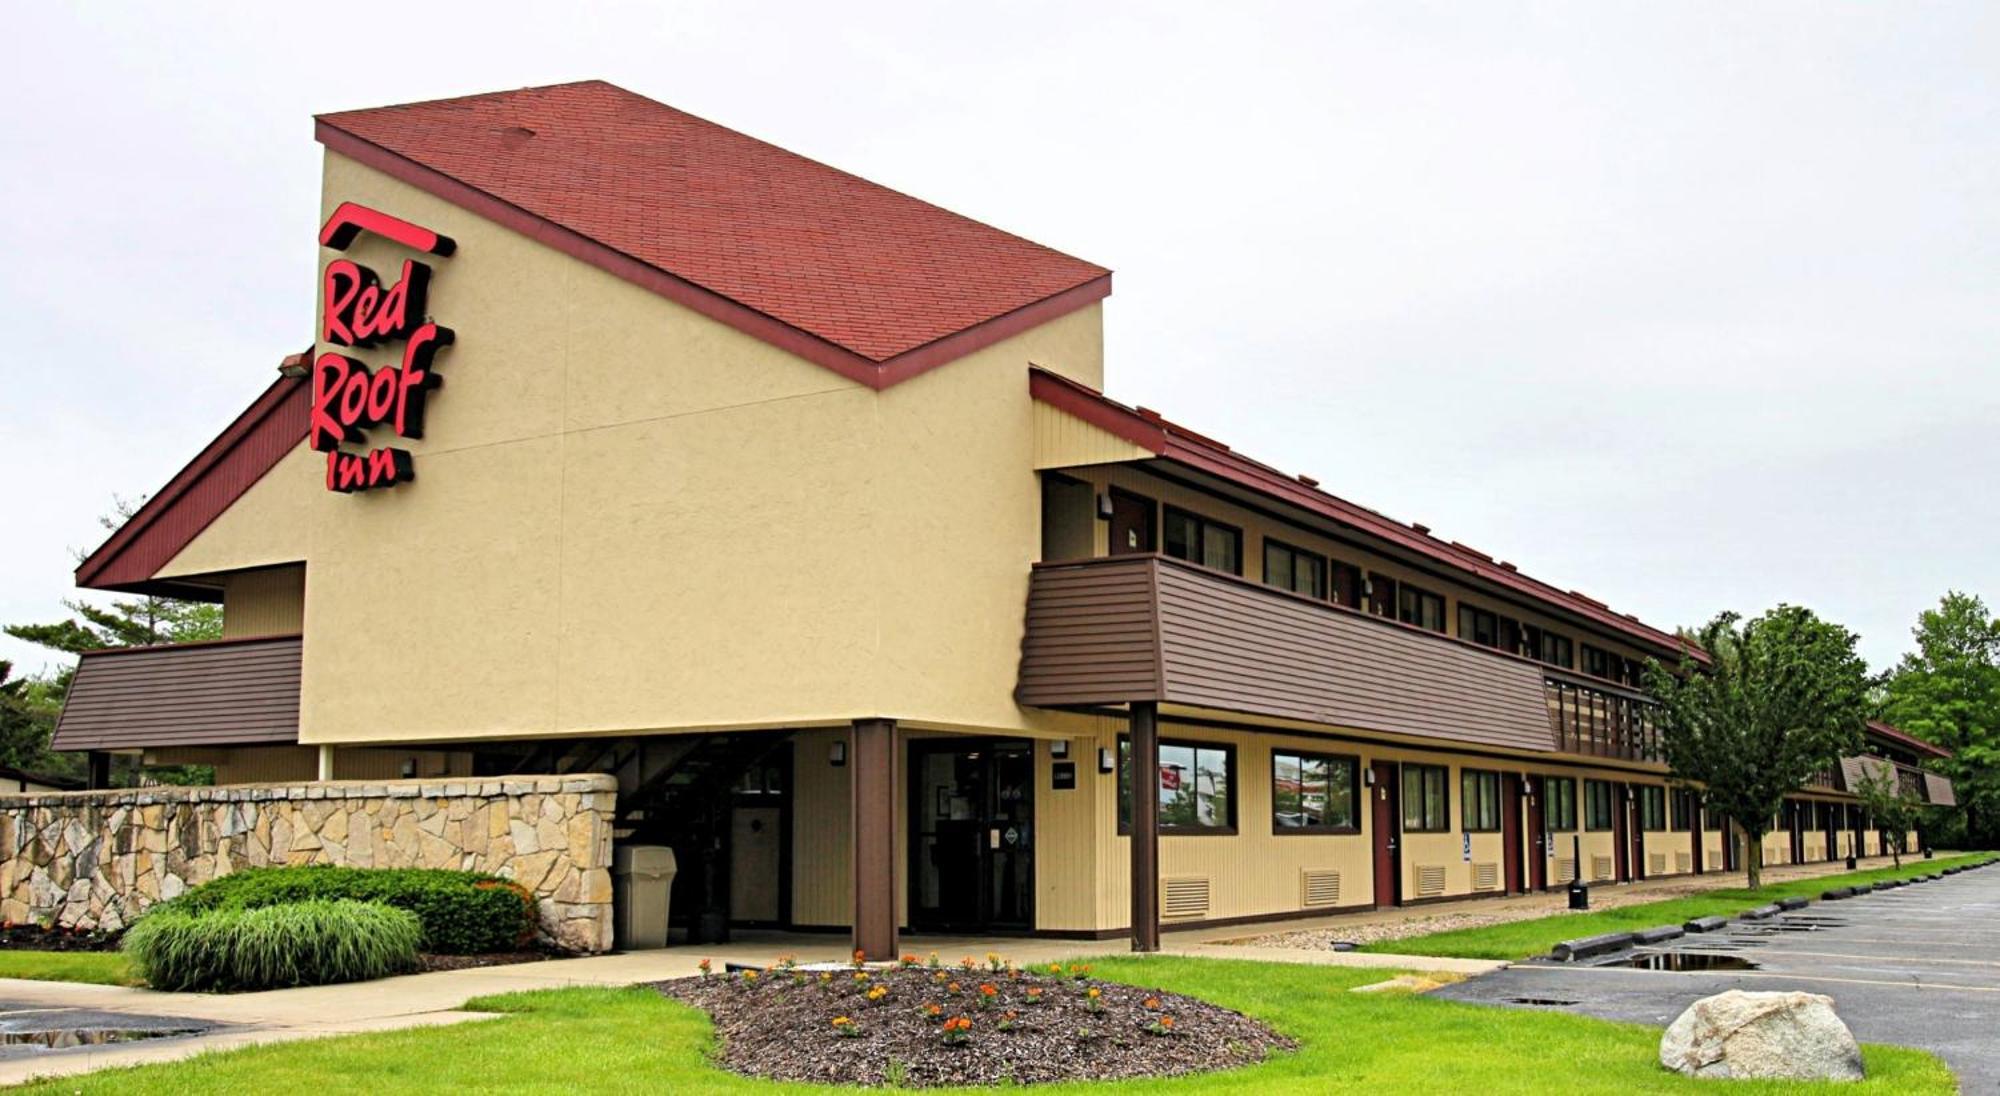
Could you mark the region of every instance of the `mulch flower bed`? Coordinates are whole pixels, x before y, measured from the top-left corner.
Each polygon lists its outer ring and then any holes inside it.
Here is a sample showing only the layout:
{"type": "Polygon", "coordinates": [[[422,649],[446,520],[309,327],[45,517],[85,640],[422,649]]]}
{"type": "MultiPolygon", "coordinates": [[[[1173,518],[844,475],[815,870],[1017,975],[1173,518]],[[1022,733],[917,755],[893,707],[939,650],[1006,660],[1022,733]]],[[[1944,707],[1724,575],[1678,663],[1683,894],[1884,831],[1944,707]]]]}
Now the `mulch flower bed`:
{"type": "Polygon", "coordinates": [[[778,1080],[919,1087],[1169,1076],[1233,1068],[1262,1061],[1270,1051],[1295,1049],[1295,1043],[1250,1017],[1193,998],[1093,979],[1087,967],[1073,965],[1019,970],[995,956],[946,965],[907,956],[894,967],[851,967],[839,970],[801,969],[784,960],[761,972],[710,974],[655,984],[660,993],[708,1012],[720,1038],[719,1064],[737,1073],[778,1080]]]}
{"type": "Polygon", "coordinates": [[[466,955],[452,954],[423,953],[419,955],[420,969],[425,972],[458,970],[536,962],[562,957],[538,950],[520,950],[516,951],[466,955]]]}
{"type": "Polygon", "coordinates": [[[99,952],[116,950],[122,934],[91,930],[39,926],[35,924],[0,923],[0,949],[77,952],[99,952]]]}

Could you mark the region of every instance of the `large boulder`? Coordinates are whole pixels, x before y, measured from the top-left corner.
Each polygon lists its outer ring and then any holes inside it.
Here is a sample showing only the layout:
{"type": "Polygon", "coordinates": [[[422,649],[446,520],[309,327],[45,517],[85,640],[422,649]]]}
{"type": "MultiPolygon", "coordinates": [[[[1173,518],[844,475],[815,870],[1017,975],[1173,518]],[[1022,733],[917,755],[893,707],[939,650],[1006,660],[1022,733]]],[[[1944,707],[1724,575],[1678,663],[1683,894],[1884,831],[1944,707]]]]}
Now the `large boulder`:
{"type": "Polygon", "coordinates": [[[1831,997],[1801,992],[1748,992],[1733,990],[1696,1001],[1669,1026],[1660,1043],[1661,1065],[1687,1075],[1706,1078],[1762,1078],[1804,1080],[1861,1080],[1864,1075],[1863,1058],[1852,1033],[1834,1012],[1831,997]]]}

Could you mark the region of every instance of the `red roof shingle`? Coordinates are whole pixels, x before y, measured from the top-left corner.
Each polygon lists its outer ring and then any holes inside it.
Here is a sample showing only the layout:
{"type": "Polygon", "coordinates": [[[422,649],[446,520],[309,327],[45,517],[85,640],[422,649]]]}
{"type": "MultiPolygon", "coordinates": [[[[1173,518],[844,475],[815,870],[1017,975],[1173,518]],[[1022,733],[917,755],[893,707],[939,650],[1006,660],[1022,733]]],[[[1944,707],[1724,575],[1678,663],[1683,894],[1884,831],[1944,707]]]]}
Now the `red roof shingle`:
{"type": "Polygon", "coordinates": [[[1079,306],[1109,293],[1108,270],[931,205],[600,81],[591,81],[319,116],[321,141],[344,153],[360,142],[449,180],[878,365],[1061,294],[1076,294],[1079,306]]]}

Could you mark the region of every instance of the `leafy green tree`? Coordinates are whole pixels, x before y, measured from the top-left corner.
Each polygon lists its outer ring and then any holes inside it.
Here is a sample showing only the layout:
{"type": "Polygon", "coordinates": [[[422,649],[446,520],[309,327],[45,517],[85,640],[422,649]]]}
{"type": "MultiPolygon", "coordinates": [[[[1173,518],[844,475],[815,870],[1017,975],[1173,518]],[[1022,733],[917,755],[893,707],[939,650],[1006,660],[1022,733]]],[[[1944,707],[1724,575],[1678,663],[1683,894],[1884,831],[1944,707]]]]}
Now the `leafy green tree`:
{"type": "Polygon", "coordinates": [[[1676,779],[1702,785],[1707,805],[1734,821],[1746,836],[1747,884],[1754,889],[1761,884],[1761,841],[1786,796],[1842,756],[1858,752],[1866,712],[1867,670],[1855,649],[1856,635],[1802,607],[1782,605],[1746,622],[1737,613],[1723,612],[1693,634],[1713,659],[1705,669],[1687,655],[1673,670],[1649,659],[1646,684],[1659,700],[1663,753],[1676,779]]]}
{"type": "Polygon", "coordinates": [[[1926,803],[1905,790],[1894,766],[1886,764],[1864,764],[1860,781],[1854,790],[1862,800],[1875,827],[1880,831],[1883,842],[1889,849],[1895,866],[1900,867],[1900,857],[1907,834],[1916,827],[1924,812],[1926,803]]]}
{"type": "Polygon", "coordinates": [[[40,775],[64,777],[80,777],[84,766],[76,755],[50,752],[48,745],[62,701],[62,692],[51,680],[39,678],[14,678],[12,664],[0,659],[0,765],[40,775]]]}
{"type": "Polygon", "coordinates": [[[2000,847],[2000,625],[1979,597],[1954,591],[1946,593],[1936,608],[1924,611],[1913,631],[1917,649],[1906,655],[1885,680],[1884,718],[1906,732],[1952,751],[1953,756],[1930,765],[1951,779],[1965,816],[1968,843],[1979,848],[2000,847]]]}

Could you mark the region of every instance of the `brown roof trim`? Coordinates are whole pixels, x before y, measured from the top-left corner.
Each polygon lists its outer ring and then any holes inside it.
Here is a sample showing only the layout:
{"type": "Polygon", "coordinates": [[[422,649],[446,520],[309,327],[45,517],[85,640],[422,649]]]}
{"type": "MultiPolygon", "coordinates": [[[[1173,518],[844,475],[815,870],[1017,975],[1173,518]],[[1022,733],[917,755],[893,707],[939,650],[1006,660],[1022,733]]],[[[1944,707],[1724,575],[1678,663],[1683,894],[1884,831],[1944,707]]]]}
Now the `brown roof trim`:
{"type": "Polygon", "coordinates": [[[267,643],[278,640],[302,640],[302,633],[286,632],[167,644],[157,644],[120,647],[95,648],[78,652],[80,656],[95,658],[172,650],[183,650],[224,647],[236,645],[267,643]]]}
{"type": "Polygon", "coordinates": [[[1449,566],[1487,582],[1513,590],[1651,647],[1669,653],[1689,652],[1698,662],[1708,661],[1706,653],[1677,636],[1646,625],[1585,596],[1561,590],[1497,563],[1482,554],[1449,544],[1411,526],[1404,525],[1233,451],[1229,446],[1184,429],[1143,408],[1130,408],[1079,382],[1038,367],[1030,367],[1030,396],[1112,433],[1161,457],[1297,506],[1449,566]]]}
{"type": "Polygon", "coordinates": [[[1879,720],[1871,720],[1866,723],[1867,732],[1893,743],[1923,754],[1938,758],[1949,758],[1953,756],[1951,751],[1921,739],[1879,720]]]}
{"type": "Polygon", "coordinates": [[[1105,298],[1112,291],[1109,273],[1023,307],[880,361],[851,351],[643,261],[339,128],[322,117],[315,120],[315,138],[330,150],[380,172],[767,343],[875,389],[881,390],[1105,298]]]}
{"type": "Polygon", "coordinates": [[[128,589],[151,581],[154,575],[306,436],[309,389],[303,378],[279,377],[76,569],[77,585],[106,589],[128,589]]]}

